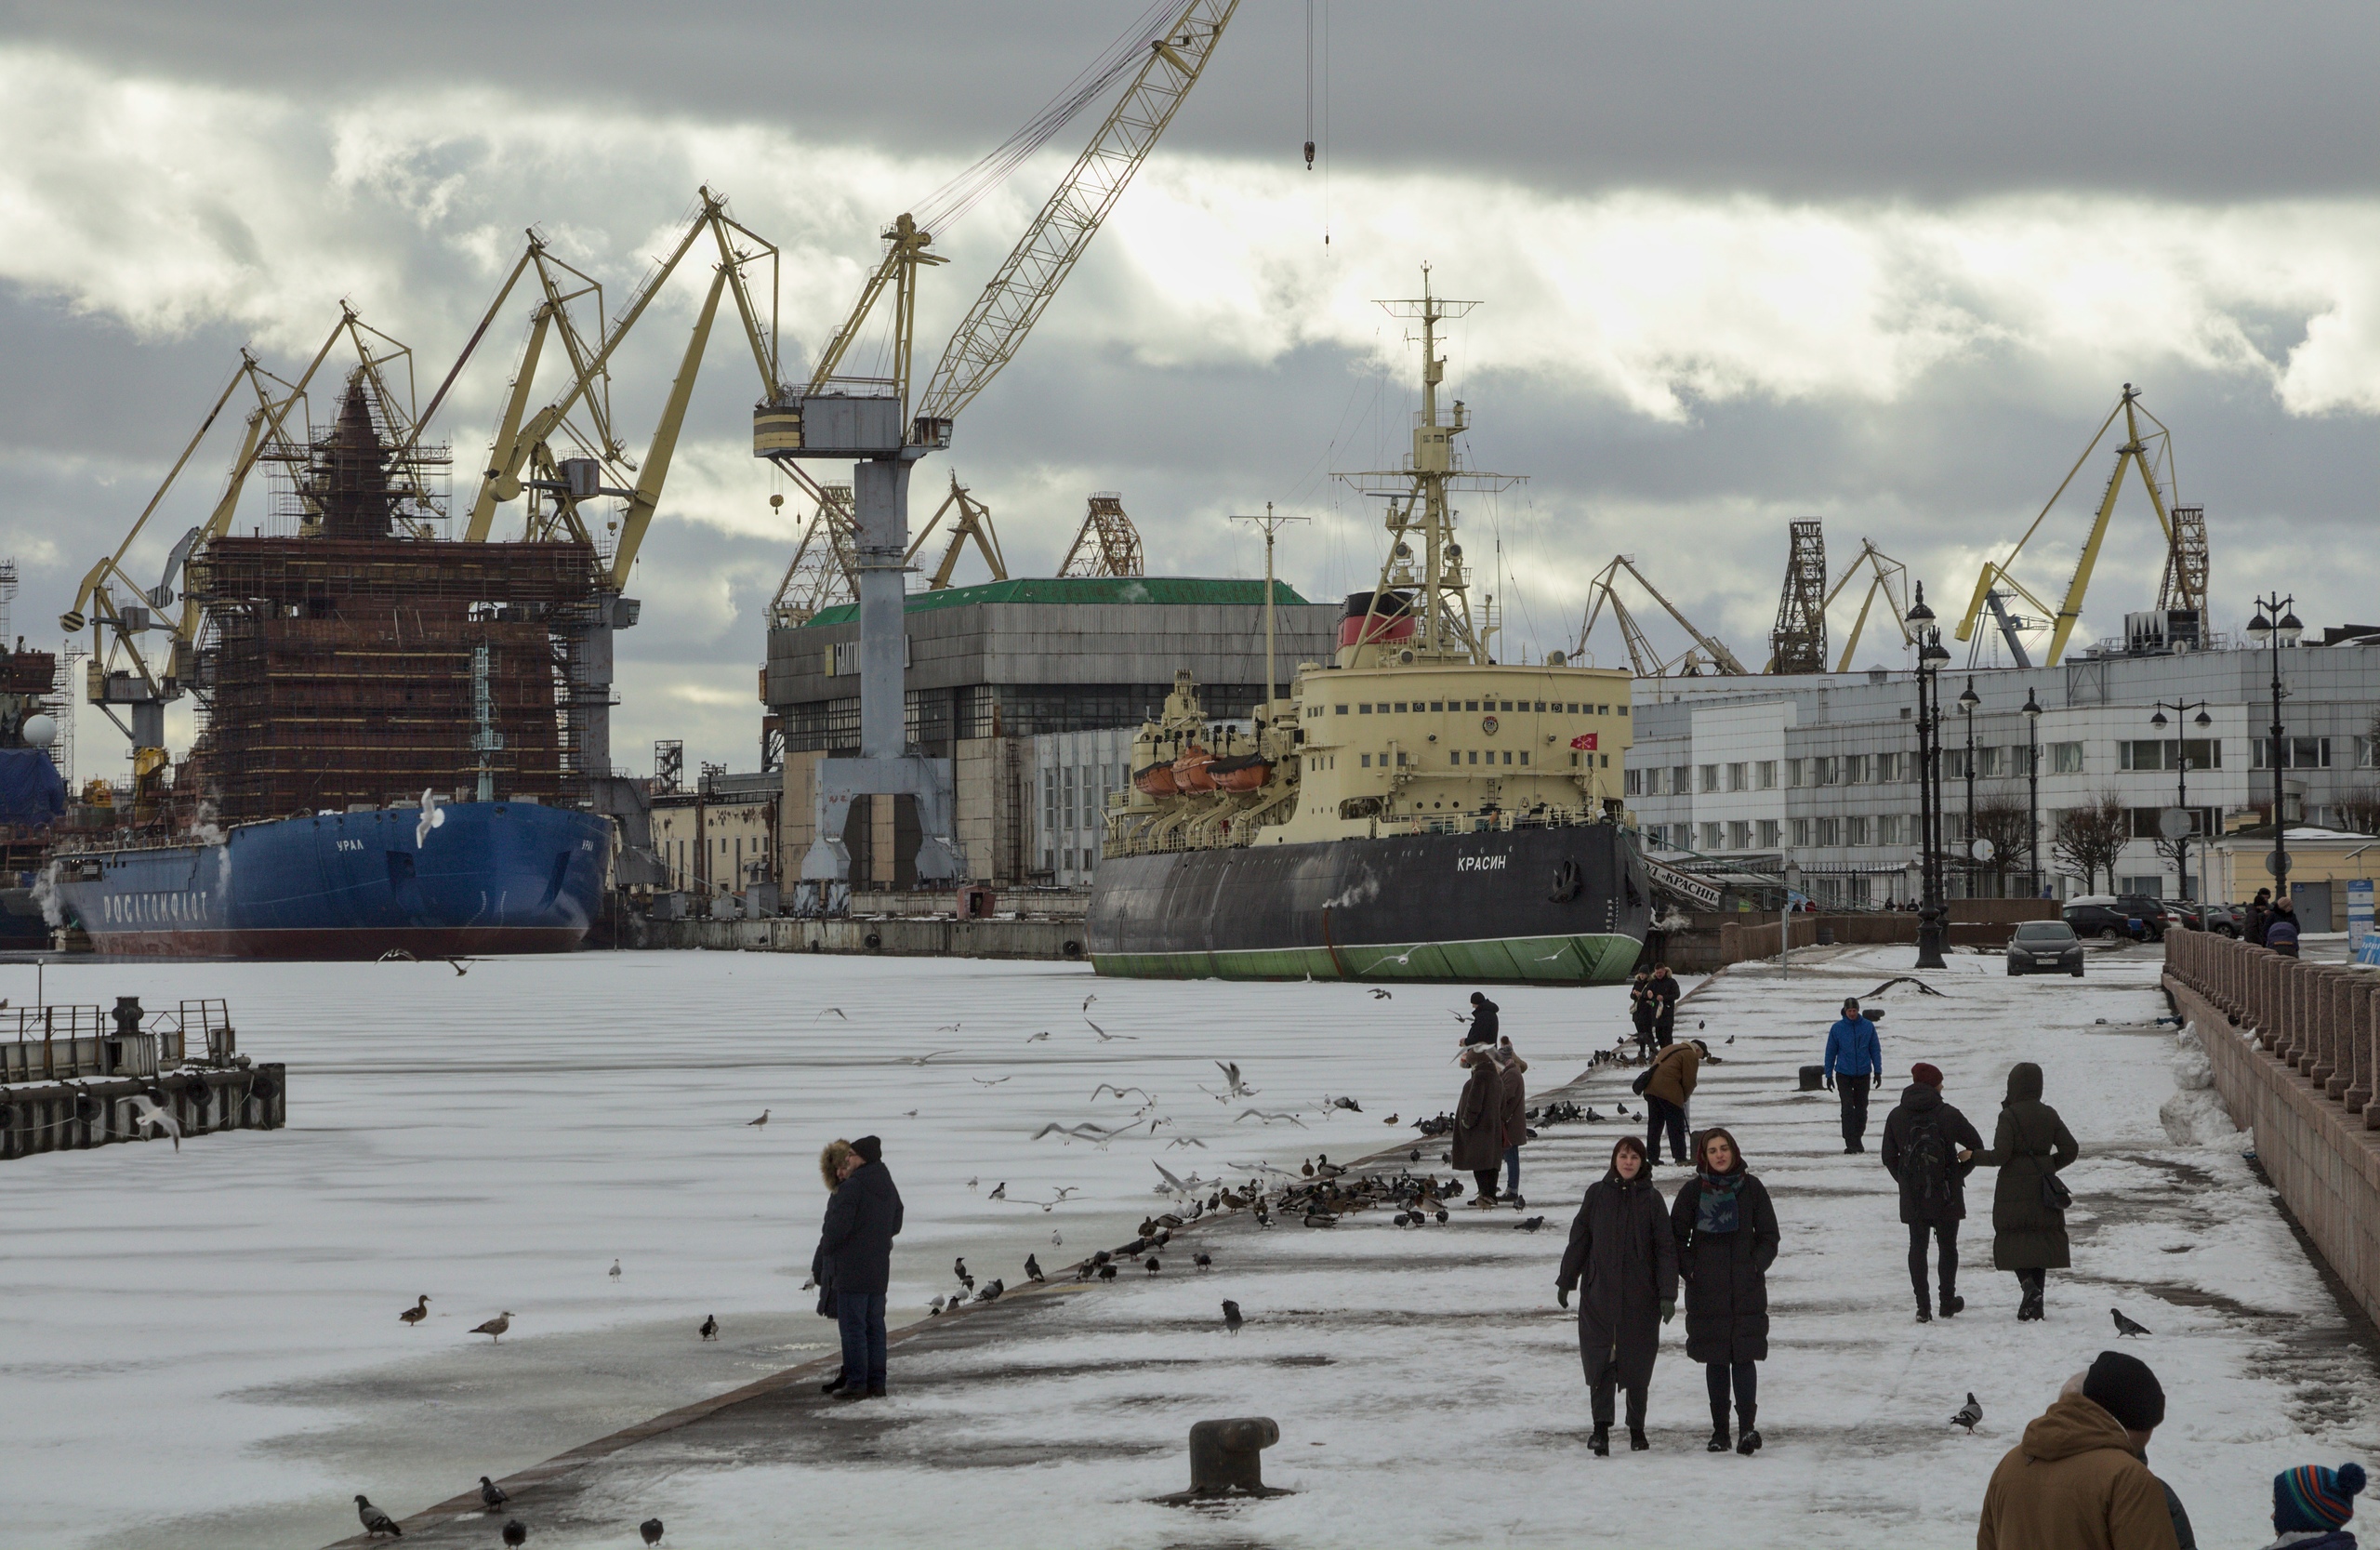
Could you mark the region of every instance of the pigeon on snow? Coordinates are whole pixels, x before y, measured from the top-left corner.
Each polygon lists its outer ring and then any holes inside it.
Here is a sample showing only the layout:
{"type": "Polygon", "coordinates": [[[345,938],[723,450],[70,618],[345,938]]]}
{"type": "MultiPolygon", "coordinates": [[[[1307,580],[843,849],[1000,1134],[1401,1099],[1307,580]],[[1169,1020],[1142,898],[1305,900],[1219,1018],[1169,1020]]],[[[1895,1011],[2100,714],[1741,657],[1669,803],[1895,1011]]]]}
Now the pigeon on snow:
{"type": "Polygon", "coordinates": [[[705,1341],[715,1340],[719,1333],[719,1325],[715,1315],[708,1315],[698,1330],[698,1336],[705,1341]]]}
{"type": "Polygon", "coordinates": [[[494,1483],[489,1477],[483,1476],[480,1477],[480,1496],[487,1512],[494,1513],[510,1499],[509,1493],[494,1483]]]}
{"type": "Polygon", "coordinates": [[[1221,1303],[1225,1327],[1228,1332],[1236,1333],[1244,1321],[1239,1305],[1235,1301],[1226,1299],[1221,1303]]]}
{"type": "Polygon", "coordinates": [[[507,1521],[499,1534],[506,1546],[516,1547],[525,1544],[528,1534],[527,1527],[518,1519],[514,1518],[507,1521]]]}
{"type": "Polygon", "coordinates": [[[640,1526],[640,1533],[644,1544],[649,1546],[659,1544],[665,1531],[665,1526],[662,1520],[656,1517],[643,1521],[640,1526]]]}
{"type": "Polygon", "coordinates": [[[403,1538],[403,1529],[384,1511],[369,1503],[364,1494],[359,1493],[354,1497],[360,1522],[371,1537],[377,1538],[384,1534],[403,1538]]]}
{"type": "Polygon", "coordinates": [[[1951,1424],[1963,1425],[1971,1436],[1975,1426],[1982,1418],[1983,1411],[1974,1393],[1970,1391],[1966,1396],[1966,1403],[1951,1419],[1951,1424]]]}
{"type": "Polygon", "coordinates": [[[2146,1335],[2151,1332],[2148,1328],[2129,1318],[2118,1309],[2110,1307],[2110,1313],[2119,1337],[2146,1335]]]}

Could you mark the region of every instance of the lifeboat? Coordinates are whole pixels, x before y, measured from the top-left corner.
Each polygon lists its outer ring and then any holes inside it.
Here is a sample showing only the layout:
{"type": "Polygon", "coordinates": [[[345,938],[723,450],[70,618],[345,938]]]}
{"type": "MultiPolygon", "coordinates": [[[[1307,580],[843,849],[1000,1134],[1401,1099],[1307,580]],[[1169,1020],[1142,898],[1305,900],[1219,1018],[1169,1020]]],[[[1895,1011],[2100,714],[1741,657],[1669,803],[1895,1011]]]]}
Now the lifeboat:
{"type": "Polygon", "coordinates": [[[1270,779],[1274,766],[1273,762],[1258,754],[1213,759],[1206,767],[1206,773],[1217,790],[1233,793],[1248,793],[1259,789],[1270,779]]]}
{"type": "Polygon", "coordinates": [[[1194,744],[1186,748],[1171,767],[1172,775],[1182,793],[1204,793],[1212,791],[1217,788],[1208,769],[1216,757],[1210,750],[1194,744]]]}
{"type": "Polygon", "coordinates": [[[1134,772],[1132,777],[1134,788],[1143,794],[1154,798],[1169,798],[1181,794],[1172,762],[1160,761],[1134,772]]]}

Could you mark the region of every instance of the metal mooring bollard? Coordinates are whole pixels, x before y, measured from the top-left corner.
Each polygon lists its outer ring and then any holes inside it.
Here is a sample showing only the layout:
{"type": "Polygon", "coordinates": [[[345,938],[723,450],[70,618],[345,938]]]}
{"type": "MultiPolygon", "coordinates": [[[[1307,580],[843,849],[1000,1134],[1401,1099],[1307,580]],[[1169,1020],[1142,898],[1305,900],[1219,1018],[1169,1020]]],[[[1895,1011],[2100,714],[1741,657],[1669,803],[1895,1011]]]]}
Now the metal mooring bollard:
{"type": "Polygon", "coordinates": [[[1268,1417],[1202,1421],[1191,1426],[1189,1440],[1192,1482],[1188,1490],[1157,1499],[1170,1504],[1186,1504],[1221,1498],[1289,1494],[1288,1490],[1266,1487],[1262,1480],[1261,1451],[1277,1443],[1281,1435],[1277,1424],[1268,1417]]]}

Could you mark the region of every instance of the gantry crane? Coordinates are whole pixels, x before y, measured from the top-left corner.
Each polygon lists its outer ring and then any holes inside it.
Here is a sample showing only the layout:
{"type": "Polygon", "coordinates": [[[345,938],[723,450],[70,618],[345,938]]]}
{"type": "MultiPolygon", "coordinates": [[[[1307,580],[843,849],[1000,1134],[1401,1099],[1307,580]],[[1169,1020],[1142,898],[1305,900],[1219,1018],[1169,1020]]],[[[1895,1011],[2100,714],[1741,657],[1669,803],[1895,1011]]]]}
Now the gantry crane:
{"type": "Polygon", "coordinates": [[[1585,656],[1590,636],[1604,609],[1608,606],[1620,629],[1635,677],[1664,677],[1678,673],[1696,676],[1706,660],[1725,674],[1746,675],[1749,670],[1721,641],[1700,629],[1646,579],[1629,555],[1618,555],[1590,582],[1590,599],[1578,639],[1575,655],[1585,656]],[[1673,658],[1664,659],[1651,643],[1616,590],[1615,582],[1623,569],[1693,641],[1695,644],[1673,658]]]}
{"type": "MultiPolygon", "coordinates": [[[[2166,490],[2175,487],[2170,431],[2137,403],[2139,392],[2126,382],[2119,401],[2030,525],[2002,561],[1985,563],[1969,604],[1956,629],[1956,639],[1970,641],[1987,606],[2001,609],[1992,600],[2003,588],[2050,618],[2052,633],[2044,665],[2056,666],[2081,616],[2082,603],[2128,467],[2137,464],[2168,551],[2160,606],[2203,611],[2208,577],[2202,509],[2168,510],[2166,490]],[[2127,427],[2102,498],[2082,546],[2062,603],[2054,609],[2009,574],[2011,567],[2120,415],[2127,427]],[[2145,438],[2138,425],[2144,417],[2157,429],[2145,438]],[[2155,468],[2162,461],[2167,482],[2161,487],[2155,468]]],[[[2003,618],[2003,626],[2013,641],[2014,629],[2003,618]]]]}
{"type": "Polygon", "coordinates": [[[958,510],[941,559],[929,577],[927,590],[949,590],[959,556],[971,538],[985,560],[993,581],[1007,580],[1008,575],[987,507],[973,498],[969,489],[959,483],[955,470],[950,475],[949,494],[917,534],[905,555],[905,563],[913,564],[947,512],[958,510]]]}
{"type": "Polygon", "coordinates": [[[1863,537],[1861,550],[1825,595],[1825,606],[1830,609],[1847,586],[1865,573],[1870,576],[1856,616],[1834,669],[1837,673],[1851,671],[1855,655],[1875,603],[1881,595],[1887,606],[1887,613],[1906,645],[1911,640],[1905,617],[1909,603],[1906,566],[1884,554],[1870,539],[1863,537]]]}
{"type": "Polygon", "coordinates": [[[1092,492],[1088,498],[1086,516],[1058,571],[1059,576],[1132,577],[1145,575],[1142,543],[1135,525],[1124,509],[1120,492],[1092,492]]]}
{"type": "Polygon", "coordinates": [[[87,571],[60,625],[71,638],[87,627],[94,633],[86,666],[86,697],[124,732],[132,745],[136,784],[146,780],[165,764],[164,714],[191,686],[203,618],[197,605],[177,590],[190,556],[229,531],[248,480],[258,462],[304,463],[311,433],[305,406],[309,387],[343,338],[357,356],[351,373],[364,380],[396,445],[389,473],[399,524],[416,537],[428,534],[427,523],[442,515],[430,504],[424,464],[444,458],[421,447],[420,434],[439,399],[425,413],[414,413],[411,351],[371,326],[342,302],[340,318],[294,382],[268,371],[245,348],[228,383],[115,550],[87,571]],[[253,403],[222,490],[209,514],[171,547],[158,584],[144,588],[125,567],[125,560],[206,436],[245,385],[253,403]],[[144,646],[141,637],[154,634],[163,640],[144,646]]]}
{"type": "MultiPolygon", "coordinates": [[[[952,422],[1015,353],[1201,74],[1238,0],[1187,0],[1151,33],[1128,34],[1052,105],[930,203],[922,220],[913,211],[886,232],[887,250],[806,390],[768,394],[754,412],[754,449],[816,494],[823,488],[798,469],[800,459],[821,457],[853,461],[854,498],[851,510],[860,616],[860,756],[825,761],[817,773],[815,842],[804,859],[797,907],[839,908],[838,889],[848,898],[849,855],[842,841],[852,801],[860,796],[909,795],[916,801],[921,839],[914,868],[920,880],[941,881],[960,875],[947,768],[910,753],[904,726],[902,577],[912,551],[906,510],[908,471],[918,458],[949,444],[952,422]],[[918,402],[909,402],[907,376],[915,318],[915,280],[944,212],[954,218],[1127,71],[1130,78],[1095,133],[961,321],[918,402]],[[873,380],[839,377],[852,341],[887,289],[895,296],[892,376],[873,380]]],[[[831,542],[834,510],[822,511],[831,542]]]]}

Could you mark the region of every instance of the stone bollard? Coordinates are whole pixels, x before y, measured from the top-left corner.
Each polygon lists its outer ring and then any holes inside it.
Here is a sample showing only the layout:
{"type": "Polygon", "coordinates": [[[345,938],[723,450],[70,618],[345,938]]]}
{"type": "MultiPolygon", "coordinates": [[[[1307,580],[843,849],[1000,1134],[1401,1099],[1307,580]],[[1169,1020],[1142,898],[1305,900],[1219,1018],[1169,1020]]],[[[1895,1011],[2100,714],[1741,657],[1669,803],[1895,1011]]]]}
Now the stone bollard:
{"type": "Polygon", "coordinates": [[[2327,1093],[2327,1082],[2337,1067],[2334,1043],[2335,1022],[2334,1003],[2335,988],[2329,967],[2317,965],[2308,973],[2311,1034],[2309,1054],[2301,1068],[2310,1080],[2327,1093]]]}
{"type": "Polygon", "coordinates": [[[2325,1068],[2320,1075],[2327,1097],[2341,1101],[2353,1078],[2353,1057],[2350,1048],[2351,1003],[2360,998],[2353,995],[2348,978],[2349,970],[2325,968],[2325,977],[2328,982],[2325,1068]]]}
{"type": "Polygon", "coordinates": [[[2368,988],[2356,978],[2352,971],[2342,971],[2334,989],[2335,1071],[2327,1083],[2327,1092],[2351,1113],[2360,1113],[2361,1103],[2356,1089],[2368,1081],[2368,1053],[2366,1007],[2368,988]]]}
{"type": "MultiPolygon", "coordinates": [[[[2362,1061],[2360,1081],[2362,1089],[2360,1112],[2366,1129],[2380,1129],[2380,984],[2367,984],[2357,1014],[2353,1034],[2362,1061]]],[[[2355,1100],[2351,1089],[2350,1105],[2355,1100]]]]}
{"type": "Polygon", "coordinates": [[[1191,1483],[1188,1490],[1158,1499],[1174,1505],[1229,1496],[1272,1496],[1289,1493],[1263,1484],[1260,1451],[1279,1442],[1279,1425],[1268,1417],[1202,1421],[1192,1425],[1189,1436],[1191,1483]]]}

